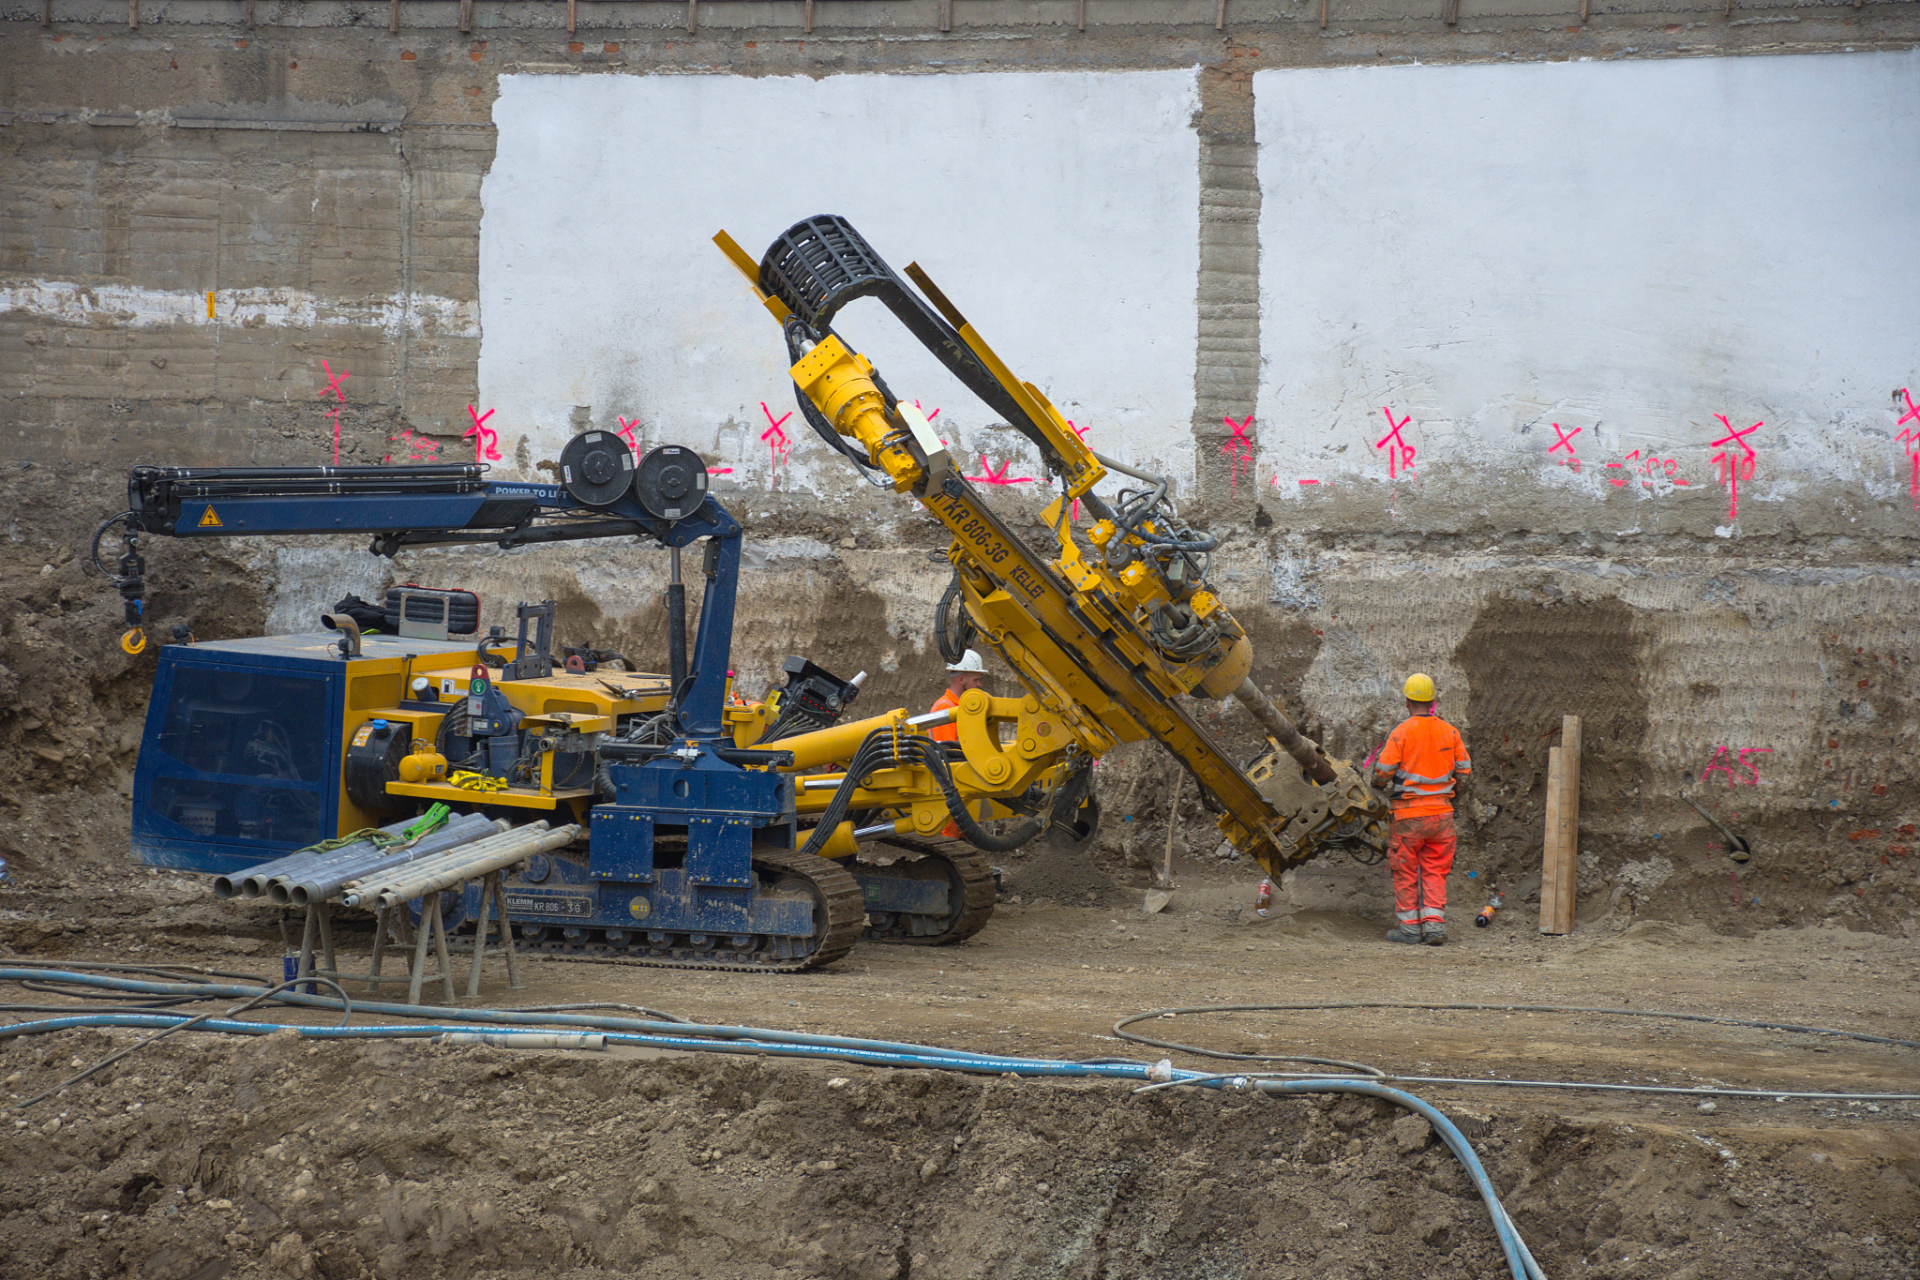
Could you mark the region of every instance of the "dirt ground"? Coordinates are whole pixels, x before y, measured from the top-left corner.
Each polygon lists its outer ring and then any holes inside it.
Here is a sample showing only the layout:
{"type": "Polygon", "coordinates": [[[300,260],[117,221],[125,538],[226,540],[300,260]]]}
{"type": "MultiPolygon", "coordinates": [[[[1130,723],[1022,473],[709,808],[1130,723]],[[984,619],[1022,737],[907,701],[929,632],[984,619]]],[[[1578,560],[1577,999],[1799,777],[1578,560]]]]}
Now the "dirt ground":
{"type": "MultiPolygon", "coordinates": [[[[186,1034],[168,1038],[29,1110],[0,1114],[0,1275],[211,1280],[227,1276],[876,1277],[1475,1277],[1505,1273],[1485,1211],[1459,1165],[1421,1120],[1382,1100],[1177,1090],[1135,1096],[1132,1082],[1029,1080],[756,1056],[552,1051],[186,1034]]],[[[952,949],[864,946],[828,970],[785,977],[676,972],[531,958],[519,992],[490,961],[479,1006],[608,1001],[693,1019],[1067,1059],[1162,1056],[1112,1032],[1126,1014],[1199,1005],[1368,1002],[1569,1005],[1581,1013],[1340,1008],[1163,1017],[1135,1030],[1168,1041],[1245,1053],[1317,1055],[1455,1083],[1404,1082],[1466,1131],[1547,1276],[1896,1278],[1920,1274],[1920,1103],[1663,1095],[1462,1084],[1460,1078],[1920,1094],[1920,1050],[1800,1032],[1610,1015],[1612,1009],[1703,1014],[1912,1039],[1920,1029],[1915,940],[1829,927],[1763,930],[1743,937],[1615,912],[1564,938],[1542,938],[1524,908],[1436,948],[1387,945],[1381,918],[1307,907],[1254,916],[1254,875],[1203,856],[1177,861],[1175,898],[1157,915],[1093,861],[1045,853],[1008,856],[1005,901],[983,933],[952,949]]],[[[0,885],[0,964],[182,963],[266,977],[280,968],[281,939],[271,911],[218,902],[196,878],[91,859],[0,885]]],[[[146,1033],[78,1030],[0,1040],[0,1093],[22,1101],[146,1033]]],[[[363,969],[370,932],[345,927],[343,969],[363,969]]],[[[1206,1071],[1243,1068],[1176,1050],[1174,1062],[1206,1071]]],[[[10,982],[8,1002],[61,1002],[10,982]]]]}

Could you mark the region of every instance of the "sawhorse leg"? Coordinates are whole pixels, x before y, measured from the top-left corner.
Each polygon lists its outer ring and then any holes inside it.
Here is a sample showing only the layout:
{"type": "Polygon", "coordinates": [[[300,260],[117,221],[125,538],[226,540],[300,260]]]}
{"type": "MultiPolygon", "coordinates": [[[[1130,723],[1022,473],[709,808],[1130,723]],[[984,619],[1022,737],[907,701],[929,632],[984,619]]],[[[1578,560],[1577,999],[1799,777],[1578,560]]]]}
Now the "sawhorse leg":
{"type": "Polygon", "coordinates": [[[369,992],[377,994],[381,987],[383,959],[389,939],[402,947],[410,947],[413,943],[411,922],[404,903],[382,908],[377,911],[376,934],[372,955],[368,986],[369,992]]]}
{"type": "Polygon", "coordinates": [[[467,985],[467,998],[476,998],[479,993],[480,970],[490,926],[489,902],[493,908],[492,919],[497,919],[501,937],[500,947],[504,951],[510,988],[516,990],[524,988],[517,968],[517,956],[505,907],[502,872],[494,871],[483,877],[479,912],[467,985]]]}
{"type": "MultiPolygon", "coordinates": [[[[325,972],[330,976],[338,972],[330,925],[330,901],[323,900],[307,905],[302,944],[296,975],[300,979],[310,978],[315,973],[314,954],[317,935],[325,972]]],[[[305,991],[311,995],[314,989],[309,985],[305,991]]]]}
{"type": "Polygon", "coordinates": [[[435,944],[440,967],[438,976],[443,984],[445,1003],[451,1005],[456,999],[441,909],[441,891],[434,891],[424,896],[421,920],[416,939],[409,993],[409,1004],[420,1004],[425,975],[424,971],[429,935],[435,944]]]}

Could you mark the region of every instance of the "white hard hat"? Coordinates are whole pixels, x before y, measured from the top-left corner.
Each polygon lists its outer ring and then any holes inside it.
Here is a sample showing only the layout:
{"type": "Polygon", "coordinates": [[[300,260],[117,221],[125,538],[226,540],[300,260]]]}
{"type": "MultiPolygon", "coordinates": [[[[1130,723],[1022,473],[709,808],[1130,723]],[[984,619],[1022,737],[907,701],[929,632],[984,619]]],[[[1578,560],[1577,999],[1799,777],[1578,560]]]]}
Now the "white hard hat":
{"type": "Polygon", "coordinates": [[[947,664],[947,668],[950,672],[984,674],[985,670],[983,659],[977,651],[969,648],[963,654],[959,662],[947,664]]]}

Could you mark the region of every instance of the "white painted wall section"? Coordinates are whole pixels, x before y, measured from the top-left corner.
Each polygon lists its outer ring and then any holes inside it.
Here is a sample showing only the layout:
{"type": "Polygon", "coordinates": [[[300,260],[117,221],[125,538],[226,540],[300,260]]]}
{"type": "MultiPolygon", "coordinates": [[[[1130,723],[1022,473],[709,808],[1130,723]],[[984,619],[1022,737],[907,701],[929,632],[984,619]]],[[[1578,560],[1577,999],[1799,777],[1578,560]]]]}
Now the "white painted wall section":
{"type": "MultiPolygon", "coordinates": [[[[1719,487],[1719,520],[1730,514],[1713,453],[1752,444],[1758,460],[1741,496],[1748,503],[1781,502],[1815,481],[1857,485],[1884,501],[1908,498],[1910,458],[1899,443],[1895,389],[1920,385],[1920,202],[1920,51],[1902,53],[1631,62],[1264,71],[1254,77],[1262,205],[1261,479],[1289,498],[1311,493],[1301,480],[1389,485],[1384,408],[1404,419],[1420,483],[1436,471],[1531,472],[1549,486],[1599,498],[1613,491],[1631,452],[1679,460],[1673,473],[1696,489],[1719,487]],[[1722,413],[1751,436],[1716,448],[1722,413]],[[1551,423],[1558,422],[1583,466],[1575,473],[1551,423]]],[[[1578,501],[1548,519],[1554,527],[1582,527],[1578,501]]],[[[1510,496],[1487,492],[1493,512],[1510,496]]]]}
{"type": "MultiPolygon", "coordinates": [[[[528,435],[532,459],[558,457],[574,406],[591,406],[593,425],[613,429],[636,418],[638,442],[690,444],[746,485],[838,494],[853,477],[795,414],[780,429],[793,448],[783,459],[769,428],[795,407],[779,329],[709,239],[724,227],[755,257],[793,222],[822,212],[844,215],[897,271],[917,259],[1017,373],[1035,382],[1105,452],[1191,476],[1198,256],[1197,73],[1181,72],[797,77],[506,75],[499,81],[497,157],[482,189],[480,391],[510,464],[515,438],[528,435]]],[[[962,390],[875,302],[861,301],[843,312],[835,327],[876,361],[896,393],[918,400],[975,467],[1013,478],[1038,474],[1035,451],[962,390]]]]}

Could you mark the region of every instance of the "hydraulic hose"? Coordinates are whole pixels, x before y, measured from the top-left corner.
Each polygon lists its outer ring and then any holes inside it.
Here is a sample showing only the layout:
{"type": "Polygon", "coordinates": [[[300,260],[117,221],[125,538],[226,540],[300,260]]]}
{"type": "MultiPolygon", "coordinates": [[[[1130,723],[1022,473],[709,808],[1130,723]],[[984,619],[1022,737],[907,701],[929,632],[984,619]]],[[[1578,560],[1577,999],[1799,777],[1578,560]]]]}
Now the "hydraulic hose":
{"type": "Polygon", "coordinates": [[[843,819],[863,778],[878,769],[901,763],[917,764],[927,769],[941,790],[950,817],[968,843],[988,852],[1004,852],[1021,847],[1041,833],[1047,824],[1031,819],[1003,836],[989,833],[972,817],[953,780],[941,746],[924,737],[882,727],[863,741],[801,852],[818,856],[843,819]]]}
{"type": "Polygon", "coordinates": [[[989,852],[1008,852],[1029,843],[1049,825],[1032,818],[1002,836],[989,833],[970,814],[953,780],[943,751],[938,744],[924,738],[908,739],[910,752],[932,775],[942,792],[950,817],[965,839],[976,847],[989,852]]]}

